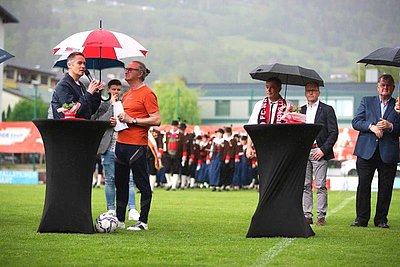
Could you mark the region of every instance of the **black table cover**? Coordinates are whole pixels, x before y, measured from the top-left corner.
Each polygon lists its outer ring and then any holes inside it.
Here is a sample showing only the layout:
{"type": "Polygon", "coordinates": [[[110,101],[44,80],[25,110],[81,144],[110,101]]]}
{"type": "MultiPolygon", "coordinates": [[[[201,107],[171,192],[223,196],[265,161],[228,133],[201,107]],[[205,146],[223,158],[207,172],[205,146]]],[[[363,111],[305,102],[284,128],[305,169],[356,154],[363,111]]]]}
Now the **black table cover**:
{"type": "Polygon", "coordinates": [[[42,233],[51,232],[74,233],[94,233],[91,208],[92,178],[98,146],[105,131],[111,125],[106,121],[72,120],[34,120],[33,122],[40,132],[44,142],[46,159],[46,190],[44,208],[38,231],[42,233]]]}
{"type": "Polygon", "coordinates": [[[259,177],[259,202],[253,217],[246,237],[307,237],[315,235],[310,226],[306,223],[302,206],[302,198],[307,160],[312,144],[323,125],[307,124],[276,124],[272,125],[245,125],[244,127],[253,141],[256,151],[258,161],[259,177]]]}

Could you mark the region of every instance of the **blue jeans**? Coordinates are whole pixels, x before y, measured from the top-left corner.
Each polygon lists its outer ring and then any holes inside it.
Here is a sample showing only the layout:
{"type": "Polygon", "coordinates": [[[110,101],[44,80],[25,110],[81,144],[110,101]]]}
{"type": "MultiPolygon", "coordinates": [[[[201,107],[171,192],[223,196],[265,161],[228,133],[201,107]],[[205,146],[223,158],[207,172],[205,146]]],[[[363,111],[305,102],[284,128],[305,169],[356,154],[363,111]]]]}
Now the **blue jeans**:
{"type": "MultiPolygon", "coordinates": [[[[115,153],[111,151],[107,150],[102,156],[102,162],[105,174],[105,194],[107,206],[107,210],[115,210],[115,198],[116,194],[115,187],[115,163],[114,165],[115,157],[115,153]]],[[[132,175],[130,177],[129,186],[128,209],[135,209],[135,193],[133,179],[132,175]]]]}

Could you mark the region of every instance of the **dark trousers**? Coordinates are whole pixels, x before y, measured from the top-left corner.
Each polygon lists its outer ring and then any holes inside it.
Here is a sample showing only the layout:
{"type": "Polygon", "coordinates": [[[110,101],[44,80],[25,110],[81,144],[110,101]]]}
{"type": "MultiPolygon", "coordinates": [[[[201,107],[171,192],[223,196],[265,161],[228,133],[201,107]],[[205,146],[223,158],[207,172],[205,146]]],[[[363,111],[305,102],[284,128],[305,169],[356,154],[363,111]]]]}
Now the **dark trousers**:
{"type": "Polygon", "coordinates": [[[232,159],[226,164],[223,160],[221,163],[221,170],[220,181],[221,185],[226,186],[228,186],[232,184],[232,180],[235,167],[235,164],[234,159],[232,159]]]}
{"type": "Polygon", "coordinates": [[[169,155],[167,151],[165,155],[164,153],[164,163],[165,171],[168,175],[168,173],[173,174],[180,174],[181,158],[181,157],[169,155]]]}
{"type": "Polygon", "coordinates": [[[387,217],[391,200],[394,181],[396,173],[397,163],[386,163],[382,162],[379,152],[379,147],[371,159],[367,160],[358,157],[356,164],[359,178],[357,190],[356,205],[357,220],[363,223],[368,223],[371,213],[371,185],[375,170],[378,170],[378,197],[376,207],[376,211],[374,219],[374,224],[376,225],[380,223],[387,223],[387,217]]]}
{"type": "Polygon", "coordinates": [[[140,203],[141,205],[140,216],[139,220],[144,223],[147,223],[152,197],[152,193],[149,181],[148,167],[146,157],[146,150],[147,146],[142,146],[123,144],[117,142],[115,152],[116,157],[115,164],[115,175],[116,197],[116,214],[119,221],[125,222],[126,208],[128,201],[128,195],[130,171],[132,171],[133,179],[140,193],[141,197],[140,203]],[[132,157],[138,150],[138,153],[132,159],[132,157]]]}

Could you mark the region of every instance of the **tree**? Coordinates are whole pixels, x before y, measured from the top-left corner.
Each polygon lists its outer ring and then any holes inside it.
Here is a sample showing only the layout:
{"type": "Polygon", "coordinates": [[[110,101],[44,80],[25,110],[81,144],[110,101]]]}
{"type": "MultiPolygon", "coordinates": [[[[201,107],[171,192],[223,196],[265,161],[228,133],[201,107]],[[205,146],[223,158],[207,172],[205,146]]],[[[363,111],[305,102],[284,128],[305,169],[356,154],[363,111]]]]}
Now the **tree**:
{"type": "MultiPolygon", "coordinates": [[[[33,101],[29,99],[25,99],[18,102],[11,111],[12,112],[7,112],[7,116],[6,120],[9,121],[30,121],[33,119],[34,107],[34,103],[33,101]]],[[[37,104],[37,113],[38,119],[43,119],[47,118],[49,104],[45,103],[42,99],[38,99],[37,104]]]]}
{"type": "Polygon", "coordinates": [[[198,103],[199,92],[193,89],[188,88],[185,83],[183,79],[179,79],[171,83],[164,82],[158,81],[159,82],[154,82],[152,86],[157,96],[159,104],[162,124],[169,124],[173,120],[179,119],[181,121],[185,121],[189,124],[199,124],[201,120],[200,119],[200,109],[198,103]]]}
{"type": "MultiPolygon", "coordinates": [[[[396,83],[400,81],[400,71],[399,67],[394,67],[378,65],[368,65],[367,69],[376,68],[378,71],[378,76],[385,74],[389,74],[392,75],[396,83]]],[[[352,72],[353,77],[355,77],[356,82],[365,82],[366,76],[366,69],[365,65],[360,65],[362,66],[357,66],[352,72]],[[359,81],[358,79],[358,73],[360,73],[359,81]]]]}

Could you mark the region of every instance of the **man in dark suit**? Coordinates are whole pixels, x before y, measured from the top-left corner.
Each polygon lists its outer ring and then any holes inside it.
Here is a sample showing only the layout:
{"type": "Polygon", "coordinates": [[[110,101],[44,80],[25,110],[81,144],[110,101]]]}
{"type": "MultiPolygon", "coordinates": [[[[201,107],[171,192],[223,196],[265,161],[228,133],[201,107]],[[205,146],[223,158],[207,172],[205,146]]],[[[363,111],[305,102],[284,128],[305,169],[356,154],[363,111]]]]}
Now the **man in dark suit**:
{"type": "Polygon", "coordinates": [[[376,169],[378,172],[378,196],[374,221],[374,226],[382,228],[389,228],[387,217],[391,200],[393,186],[397,165],[399,161],[399,153],[400,115],[394,110],[395,104],[395,99],[391,97],[395,87],[392,75],[383,75],[379,77],[377,87],[378,96],[371,96],[363,98],[352,122],[353,129],[360,131],[358,137],[354,153],[357,157],[356,165],[359,178],[357,190],[356,207],[357,216],[355,222],[350,226],[366,227],[370,218],[371,208],[371,183],[376,169]]]}
{"type": "Polygon", "coordinates": [[[317,225],[324,225],[328,206],[326,181],[328,161],[334,157],[333,147],[338,137],[338,125],[334,109],[330,106],[318,100],[320,93],[318,83],[314,82],[308,82],[305,87],[305,96],[307,99],[307,104],[301,107],[301,113],[306,114],[306,123],[322,124],[323,127],[317,136],[311,149],[308,160],[303,195],[303,209],[306,220],[309,224],[313,224],[312,216],[313,202],[312,181],[314,175],[317,192],[317,225]]]}
{"type": "Polygon", "coordinates": [[[80,106],[76,113],[76,117],[79,118],[89,119],[97,110],[100,104],[101,100],[100,92],[103,88],[102,82],[95,80],[91,81],[86,91],[84,84],[78,80],[84,75],[86,68],[86,61],[84,55],[79,52],[73,52],[68,56],[67,60],[68,72],[57,84],[51,100],[52,118],[57,119],[65,118],[64,117],[63,113],[57,111],[64,103],[68,104],[72,103],[80,103],[80,106]]]}

